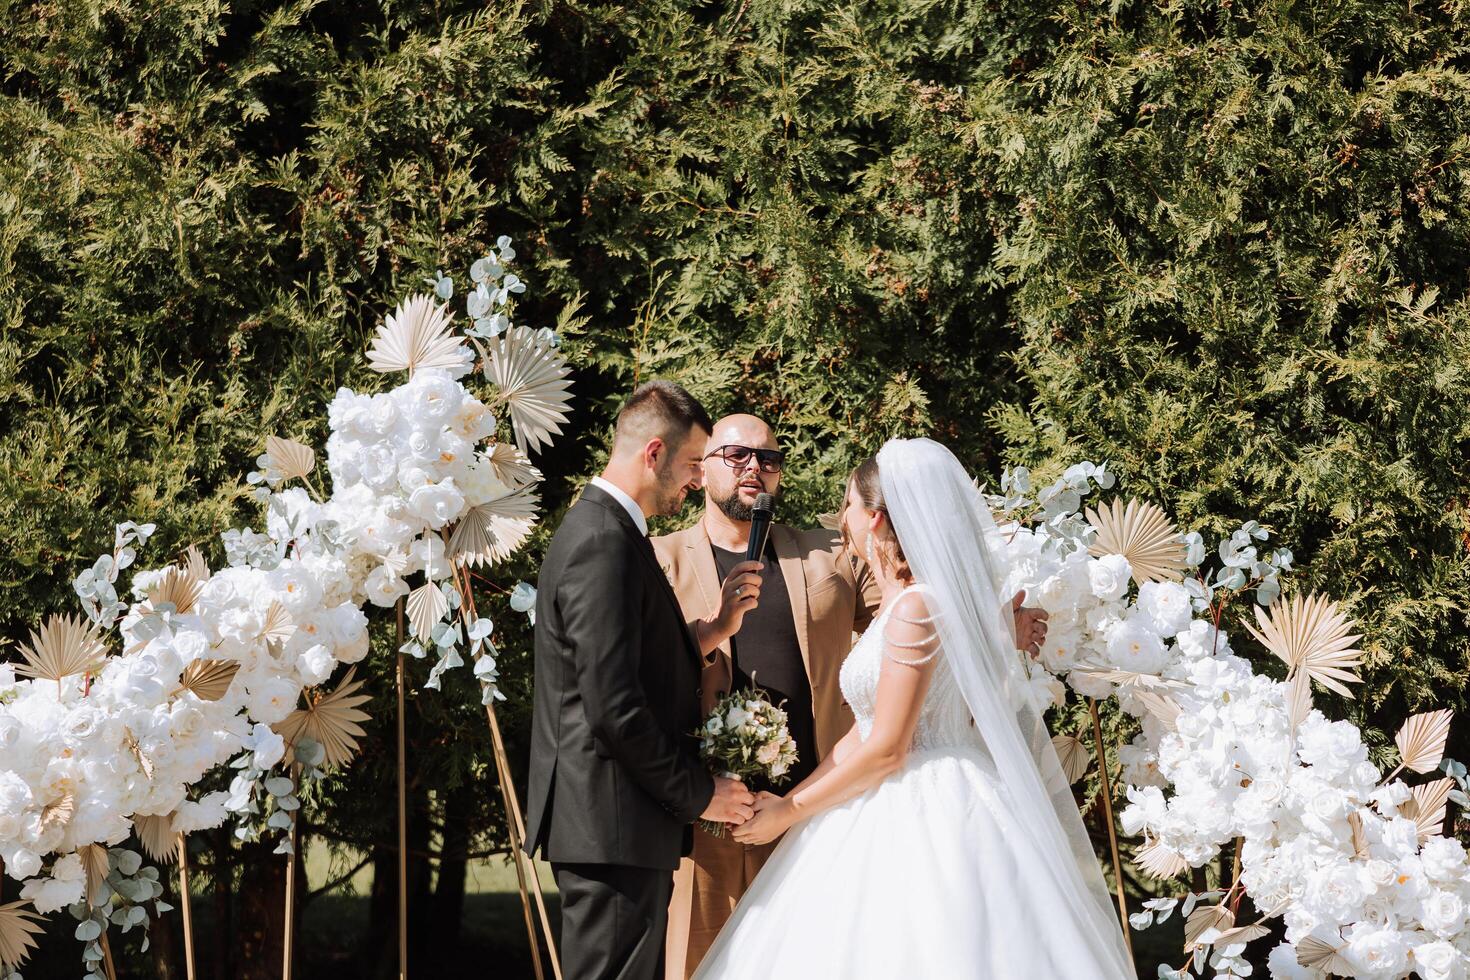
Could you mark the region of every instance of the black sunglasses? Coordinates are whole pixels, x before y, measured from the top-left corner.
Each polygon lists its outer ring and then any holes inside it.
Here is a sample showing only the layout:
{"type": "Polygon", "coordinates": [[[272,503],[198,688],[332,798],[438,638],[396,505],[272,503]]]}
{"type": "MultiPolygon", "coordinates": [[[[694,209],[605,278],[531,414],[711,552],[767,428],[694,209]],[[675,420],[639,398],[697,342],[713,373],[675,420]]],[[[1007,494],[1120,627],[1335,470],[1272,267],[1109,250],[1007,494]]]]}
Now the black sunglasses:
{"type": "Polygon", "coordinates": [[[730,467],[738,470],[744,468],[753,456],[757,459],[760,472],[777,474],[782,472],[784,453],[778,450],[760,449],[736,445],[726,445],[718,448],[706,455],[705,460],[718,455],[730,467]]]}

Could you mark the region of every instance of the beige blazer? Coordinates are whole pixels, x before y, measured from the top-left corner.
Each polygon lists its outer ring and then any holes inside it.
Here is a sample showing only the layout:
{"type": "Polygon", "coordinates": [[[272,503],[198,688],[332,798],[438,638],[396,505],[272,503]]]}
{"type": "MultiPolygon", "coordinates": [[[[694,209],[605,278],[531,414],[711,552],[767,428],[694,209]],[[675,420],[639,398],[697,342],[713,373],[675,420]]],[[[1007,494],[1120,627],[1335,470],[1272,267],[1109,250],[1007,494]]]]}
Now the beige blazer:
{"type": "MultiPolygon", "coordinates": [[[[812,692],[814,720],[819,757],[824,757],[852,725],[853,715],[841,696],[838,674],[853,642],[853,633],[865,629],[881,600],[879,588],[864,562],[842,551],[838,532],[821,529],[805,531],[773,523],[769,534],[790,598],[800,648],[812,692]]],[[[711,619],[718,609],[721,582],[702,521],[684,530],[651,539],[658,561],[671,582],[691,632],[696,621],[711,619]]],[[[701,679],[701,710],[706,715],[732,684],[732,664],[728,641],[707,656],[701,679]]]]}

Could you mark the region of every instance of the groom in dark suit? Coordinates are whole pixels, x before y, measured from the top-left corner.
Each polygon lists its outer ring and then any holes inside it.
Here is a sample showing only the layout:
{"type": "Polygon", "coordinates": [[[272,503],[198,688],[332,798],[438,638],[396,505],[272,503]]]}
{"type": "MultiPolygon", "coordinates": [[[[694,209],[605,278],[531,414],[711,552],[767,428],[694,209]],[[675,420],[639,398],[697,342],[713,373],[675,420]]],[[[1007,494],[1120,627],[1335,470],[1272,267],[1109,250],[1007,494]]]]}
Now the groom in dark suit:
{"type": "Polygon", "coordinates": [[[712,423],[699,403],[678,385],[655,380],[638,388],[619,413],[609,464],[572,507],[552,540],[539,576],[535,628],[535,680],[526,847],[551,862],[562,902],[561,962],[566,980],[650,980],[661,975],[666,921],[673,872],[692,847],[692,822],[701,818],[738,824],[751,817],[753,797],[740,782],[711,776],[699,759],[693,732],[700,724],[700,676],[703,660],[647,537],[647,515],[677,513],[689,491],[702,486],[702,459],[712,423]]]}

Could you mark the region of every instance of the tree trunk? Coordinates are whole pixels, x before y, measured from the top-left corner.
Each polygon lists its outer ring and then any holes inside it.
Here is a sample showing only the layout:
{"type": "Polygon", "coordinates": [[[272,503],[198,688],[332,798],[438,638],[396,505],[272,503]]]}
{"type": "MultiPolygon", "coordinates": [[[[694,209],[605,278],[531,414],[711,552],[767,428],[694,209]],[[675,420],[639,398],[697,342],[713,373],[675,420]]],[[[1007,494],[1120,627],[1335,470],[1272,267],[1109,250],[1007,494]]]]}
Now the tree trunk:
{"type": "Polygon", "coordinates": [[[467,853],[471,838],[469,823],[475,808],[474,799],[467,787],[462,787],[449,795],[446,801],[438,875],[431,906],[432,910],[427,947],[430,972],[436,975],[446,973],[456,964],[461,936],[467,873],[467,853]]]}
{"type": "Polygon", "coordinates": [[[274,837],[268,842],[246,845],[241,851],[242,869],[240,888],[238,942],[239,952],[235,976],[241,980],[280,980],[282,969],[286,856],[272,854],[277,842],[274,837]]]}

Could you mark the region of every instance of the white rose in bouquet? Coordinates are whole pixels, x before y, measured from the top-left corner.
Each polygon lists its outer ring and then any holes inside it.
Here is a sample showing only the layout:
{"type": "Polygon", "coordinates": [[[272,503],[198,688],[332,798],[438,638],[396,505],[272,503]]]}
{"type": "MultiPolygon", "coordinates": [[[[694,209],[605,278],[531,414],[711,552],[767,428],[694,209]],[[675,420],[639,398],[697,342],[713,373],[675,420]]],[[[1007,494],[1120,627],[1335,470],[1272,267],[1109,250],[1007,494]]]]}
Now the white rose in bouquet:
{"type": "Polygon", "coordinates": [[[1127,591],[1131,574],[1131,568],[1126,558],[1121,555],[1111,554],[1087,562],[1087,572],[1092,595],[1103,602],[1112,602],[1122,599],[1127,591]]]}
{"type": "Polygon", "coordinates": [[[1137,607],[1148,620],[1155,632],[1166,638],[1171,638],[1190,627],[1193,613],[1189,594],[1183,586],[1174,582],[1145,582],[1139,588],[1137,607]]]}
{"type": "Polygon", "coordinates": [[[1423,980],[1466,980],[1466,956],[1452,944],[1442,940],[1415,944],[1410,951],[1415,971],[1423,980]]]}
{"type": "Polygon", "coordinates": [[[1165,667],[1169,659],[1167,649],[1158,634],[1152,630],[1143,618],[1135,614],[1114,624],[1108,629],[1105,639],[1105,651],[1109,664],[1120,669],[1147,674],[1157,674],[1165,667]]]}

